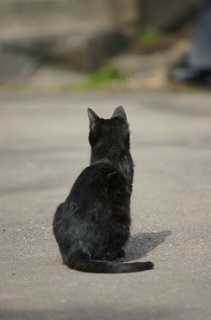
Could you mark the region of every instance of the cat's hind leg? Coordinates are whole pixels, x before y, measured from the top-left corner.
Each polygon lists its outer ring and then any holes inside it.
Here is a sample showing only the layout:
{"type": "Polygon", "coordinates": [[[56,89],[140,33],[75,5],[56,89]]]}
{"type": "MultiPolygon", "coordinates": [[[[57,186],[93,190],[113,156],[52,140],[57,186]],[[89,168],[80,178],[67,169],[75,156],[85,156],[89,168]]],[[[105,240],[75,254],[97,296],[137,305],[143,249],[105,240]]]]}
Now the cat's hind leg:
{"type": "Polygon", "coordinates": [[[107,250],[103,255],[102,253],[101,260],[105,260],[109,261],[118,260],[116,259],[121,258],[125,257],[125,253],[123,249],[116,250],[110,249],[111,250],[107,250]]]}

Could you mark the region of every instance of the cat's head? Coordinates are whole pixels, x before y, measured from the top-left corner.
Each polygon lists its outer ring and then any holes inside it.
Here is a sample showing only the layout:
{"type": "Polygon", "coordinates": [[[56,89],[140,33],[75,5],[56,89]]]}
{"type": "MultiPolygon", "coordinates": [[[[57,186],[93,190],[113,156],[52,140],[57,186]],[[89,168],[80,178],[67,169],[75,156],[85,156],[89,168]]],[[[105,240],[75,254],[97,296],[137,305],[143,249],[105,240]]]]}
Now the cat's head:
{"type": "Polygon", "coordinates": [[[100,118],[92,109],[88,109],[89,123],[90,132],[89,133],[89,140],[91,147],[96,149],[98,147],[103,148],[109,150],[113,148],[129,150],[130,142],[130,136],[129,127],[125,111],[121,105],[115,109],[111,118],[107,119],[100,118]]]}

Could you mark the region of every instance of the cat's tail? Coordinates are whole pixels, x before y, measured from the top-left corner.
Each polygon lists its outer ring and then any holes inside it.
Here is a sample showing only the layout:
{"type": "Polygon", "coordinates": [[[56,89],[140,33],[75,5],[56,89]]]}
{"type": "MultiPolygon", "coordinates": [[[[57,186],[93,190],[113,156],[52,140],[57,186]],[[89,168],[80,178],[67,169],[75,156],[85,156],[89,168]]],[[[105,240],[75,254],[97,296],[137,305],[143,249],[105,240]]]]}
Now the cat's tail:
{"type": "Polygon", "coordinates": [[[145,262],[140,262],[126,263],[109,261],[99,260],[89,260],[82,258],[77,257],[70,259],[67,264],[69,268],[80,271],[84,272],[97,273],[124,273],[139,272],[148,270],[153,269],[154,266],[152,262],[149,261],[145,262]]]}

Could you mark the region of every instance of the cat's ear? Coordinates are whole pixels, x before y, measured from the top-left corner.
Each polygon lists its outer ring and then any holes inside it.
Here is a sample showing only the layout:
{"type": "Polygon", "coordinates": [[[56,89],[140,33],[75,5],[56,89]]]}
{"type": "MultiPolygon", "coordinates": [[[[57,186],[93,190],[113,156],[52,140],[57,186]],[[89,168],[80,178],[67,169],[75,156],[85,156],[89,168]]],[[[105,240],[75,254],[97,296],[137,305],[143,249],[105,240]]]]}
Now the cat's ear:
{"type": "Polygon", "coordinates": [[[127,120],[127,119],[125,111],[123,107],[122,106],[118,106],[114,111],[113,116],[112,114],[112,118],[119,117],[123,118],[126,122],[127,120]]]}
{"type": "Polygon", "coordinates": [[[87,110],[89,119],[89,124],[90,130],[94,130],[100,118],[98,116],[92,109],[88,108],[87,110]]]}

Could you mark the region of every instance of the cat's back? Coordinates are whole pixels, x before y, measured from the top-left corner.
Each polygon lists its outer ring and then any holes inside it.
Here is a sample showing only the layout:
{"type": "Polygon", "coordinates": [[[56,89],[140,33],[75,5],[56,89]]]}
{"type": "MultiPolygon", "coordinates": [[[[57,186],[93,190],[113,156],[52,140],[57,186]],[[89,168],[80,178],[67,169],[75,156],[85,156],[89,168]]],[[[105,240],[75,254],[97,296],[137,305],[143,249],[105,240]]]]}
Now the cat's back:
{"type": "Polygon", "coordinates": [[[87,203],[94,200],[95,198],[100,199],[104,198],[102,196],[107,196],[111,193],[116,192],[120,189],[122,189],[126,183],[126,181],[122,174],[113,167],[109,161],[99,161],[99,162],[89,166],[83,170],[76,180],[70,192],[69,198],[73,201],[75,200],[87,203]]]}
{"type": "Polygon", "coordinates": [[[108,161],[103,162],[99,162],[89,166],[83,170],[76,180],[67,198],[57,209],[54,219],[54,234],[56,230],[61,230],[61,226],[70,229],[72,234],[75,232],[75,228],[77,225],[77,230],[85,228],[91,225],[91,221],[95,221],[93,228],[100,222],[99,228],[103,221],[108,221],[113,215],[113,211],[119,206],[123,207],[126,202],[126,211],[128,207],[130,192],[127,186],[126,181],[122,174],[116,171],[108,161]]]}

